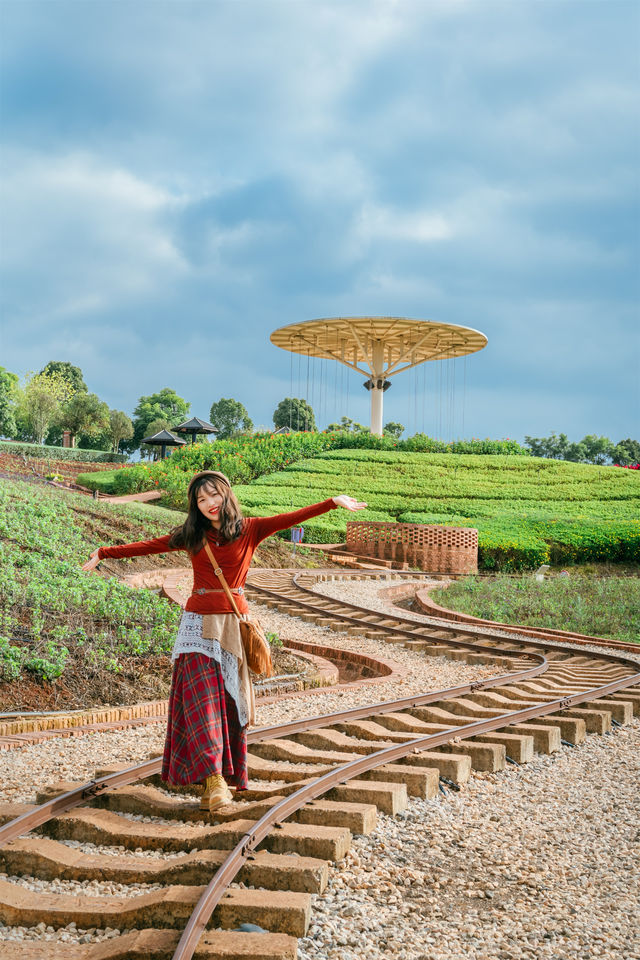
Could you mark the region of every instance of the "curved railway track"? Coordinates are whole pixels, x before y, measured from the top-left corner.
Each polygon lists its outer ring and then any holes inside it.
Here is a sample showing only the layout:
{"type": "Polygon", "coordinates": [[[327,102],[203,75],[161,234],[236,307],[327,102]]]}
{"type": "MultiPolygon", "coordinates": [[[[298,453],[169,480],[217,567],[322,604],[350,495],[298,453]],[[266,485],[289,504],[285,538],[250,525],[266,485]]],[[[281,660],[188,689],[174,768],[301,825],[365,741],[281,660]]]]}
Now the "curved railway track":
{"type": "Polygon", "coordinates": [[[445,787],[459,790],[473,769],[499,771],[509,762],[524,764],[536,753],[552,753],[563,744],[579,745],[588,733],[605,734],[640,711],[640,666],[621,652],[589,651],[530,635],[505,637],[498,630],[383,613],[313,592],[317,572],[255,571],[246,585],[249,599],[322,626],[403,645],[425,656],[444,656],[474,664],[496,664],[496,676],[462,686],[254,730],[248,733],[250,788],[238,802],[216,811],[214,825],[203,824],[197,801],[161,789],[159,757],[125,770],[105,771],[89,784],[54,786],[40,796],[37,808],[0,807],[0,866],[9,874],[63,880],[94,879],[120,884],[149,883],[162,886],[139,896],[114,898],[31,892],[12,882],[0,880],[0,919],[7,925],[29,927],[44,923],[58,929],[73,921],[80,928],[136,929],[98,943],[63,943],[58,940],[3,943],[7,960],[53,960],[216,957],[226,960],[293,960],[297,940],[308,928],[311,893],[322,891],[327,879],[327,861],[339,861],[347,851],[352,834],[372,831],[378,810],[393,814],[403,809],[409,796],[429,797],[445,787]],[[69,846],[69,841],[120,846],[135,853],[93,855],[69,846]],[[242,922],[256,923],[268,933],[237,930],[242,922]]]}

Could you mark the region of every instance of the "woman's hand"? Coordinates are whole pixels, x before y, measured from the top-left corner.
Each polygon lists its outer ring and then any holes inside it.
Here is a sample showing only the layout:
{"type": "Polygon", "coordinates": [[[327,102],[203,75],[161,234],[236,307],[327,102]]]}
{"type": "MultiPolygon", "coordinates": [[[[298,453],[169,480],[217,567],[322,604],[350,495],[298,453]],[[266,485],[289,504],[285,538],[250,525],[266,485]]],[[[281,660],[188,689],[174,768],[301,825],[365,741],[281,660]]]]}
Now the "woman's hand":
{"type": "Polygon", "coordinates": [[[100,560],[98,554],[100,549],[95,549],[90,555],[90,559],[80,568],[84,571],[90,571],[96,568],[100,560]]]}
{"type": "Polygon", "coordinates": [[[367,507],[367,503],[359,501],[352,497],[345,495],[341,495],[332,498],[336,506],[340,506],[352,511],[357,511],[367,507]]]}

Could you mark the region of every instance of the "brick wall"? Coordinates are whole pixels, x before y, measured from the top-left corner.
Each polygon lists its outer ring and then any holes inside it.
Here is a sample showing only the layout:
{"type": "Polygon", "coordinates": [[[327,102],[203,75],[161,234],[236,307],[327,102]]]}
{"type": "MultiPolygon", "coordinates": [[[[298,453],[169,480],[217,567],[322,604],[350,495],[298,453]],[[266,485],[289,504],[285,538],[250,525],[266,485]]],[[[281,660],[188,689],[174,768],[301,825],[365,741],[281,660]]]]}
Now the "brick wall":
{"type": "Polygon", "coordinates": [[[476,529],[438,526],[434,525],[364,521],[347,521],[347,550],[358,555],[399,562],[407,562],[410,566],[433,573],[465,574],[477,572],[478,546],[478,533],[476,529]]]}

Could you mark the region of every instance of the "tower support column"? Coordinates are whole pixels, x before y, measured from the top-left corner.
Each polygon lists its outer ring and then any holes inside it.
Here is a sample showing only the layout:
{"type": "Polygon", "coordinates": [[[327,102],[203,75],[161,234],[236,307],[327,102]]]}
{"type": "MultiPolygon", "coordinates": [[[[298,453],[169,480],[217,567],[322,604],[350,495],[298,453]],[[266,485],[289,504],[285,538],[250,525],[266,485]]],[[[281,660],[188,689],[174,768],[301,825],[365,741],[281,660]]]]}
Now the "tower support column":
{"type": "Polygon", "coordinates": [[[372,342],[372,374],[370,391],[371,395],[371,406],[370,429],[372,434],[383,436],[383,396],[385,379],[384,378],[384,344],[382,340],[377,339],[372,342]]]}
{"type": "Polygon", "coordinates": [[[382,386],[378,387],[377,383],[383,383],[379,380],[374,380],[370,391],[371,395],[371,408],[370,427],[371,433],[382,436],[383,432],[383,391],[382,386]]]}

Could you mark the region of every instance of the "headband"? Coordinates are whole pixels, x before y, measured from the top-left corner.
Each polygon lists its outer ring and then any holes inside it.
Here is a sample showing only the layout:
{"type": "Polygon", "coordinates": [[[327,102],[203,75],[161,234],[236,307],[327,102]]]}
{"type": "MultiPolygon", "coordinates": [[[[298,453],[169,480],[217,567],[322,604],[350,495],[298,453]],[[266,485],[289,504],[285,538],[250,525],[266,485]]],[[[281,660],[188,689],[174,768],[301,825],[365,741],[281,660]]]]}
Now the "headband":
{"type": "Polygon", "coordinates": [[[215,479],[221,482],[231,489],[230,483],[227,477],[222,473],[218,471],[203,471],[196,474],[190,481],[187,492],[187,496],[189,496],[195,483],[199,480],[203,479],[207,480],[211,480],[215,479]]]}

